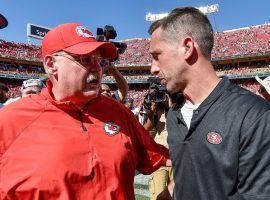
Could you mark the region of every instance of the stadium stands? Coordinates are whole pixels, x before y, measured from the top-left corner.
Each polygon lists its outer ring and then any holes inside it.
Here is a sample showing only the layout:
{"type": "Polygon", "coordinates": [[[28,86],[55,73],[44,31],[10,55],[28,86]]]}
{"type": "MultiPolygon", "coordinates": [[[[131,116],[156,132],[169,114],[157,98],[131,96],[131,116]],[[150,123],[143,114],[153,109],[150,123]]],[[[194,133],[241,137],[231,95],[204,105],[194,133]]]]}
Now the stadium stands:
{"type": "MultiPolygon", "coordinates": [[[[220,77],[227,76],[241,86],[246,88],[255,93],[257,92],[259,85],[254,80],[255,74],[264,77],[270,74],[270,24],[263,24],[261,25],[216,33],[214,36],[215,43],[212,54],[212,59],[217,73],[220,77]]],[[[18,95],[21,82],[26,79],[33,78],[45,78],[45,73],[42,66],[40,46],[28,44],[4,41],[0,39],[0,82],[8,83],[10,90],[8,94],[11,98],[18,95]]],[[[125,77],[129,84],[133,84],[135,89],[129,90],[128,97],[135,99],[136,106],[141,102],[147,91],[147,85],[150,74],[151,57],[148,52],[150,41],[149,39],[136,38],[120,41],[127,43],[127,48],[125,52],[119,56],[119,60],[114,63],[125,77]]],[[[109,74],[105,74],[103,79],[105,83],[115,84],[113,77],[109,74]]]]}

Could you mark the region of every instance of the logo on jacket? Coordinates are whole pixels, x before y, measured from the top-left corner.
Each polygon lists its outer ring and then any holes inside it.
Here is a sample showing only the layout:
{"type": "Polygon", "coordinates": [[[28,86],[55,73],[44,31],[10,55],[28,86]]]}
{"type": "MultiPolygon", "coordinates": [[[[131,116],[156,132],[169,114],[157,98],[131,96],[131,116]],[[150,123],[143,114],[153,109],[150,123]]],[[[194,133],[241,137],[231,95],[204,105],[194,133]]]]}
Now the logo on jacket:
{"type": "Polygon", "coordinates": [[[119,134],[120,128],[121,127],[113,123],[109,122],[108,122],[104,124],[104,130],[107,135],[112,136],[116,135],[118,132],[119,134]]]}
{"type": "Polygon", "coordinates": [[[77,26],[76,29],[76,31],[78,35],[83,37],[86,38],[94,37],[92,33],[85,27],[81,26],[77,26]]]}
{"type": "Polygon", "coordinates": [[[215,132],[211,132],[207,134],[207,138],[208,142],[210,142],[212,144],[220,144],[222,142],[222,138],[220,134],[215,132]]]}

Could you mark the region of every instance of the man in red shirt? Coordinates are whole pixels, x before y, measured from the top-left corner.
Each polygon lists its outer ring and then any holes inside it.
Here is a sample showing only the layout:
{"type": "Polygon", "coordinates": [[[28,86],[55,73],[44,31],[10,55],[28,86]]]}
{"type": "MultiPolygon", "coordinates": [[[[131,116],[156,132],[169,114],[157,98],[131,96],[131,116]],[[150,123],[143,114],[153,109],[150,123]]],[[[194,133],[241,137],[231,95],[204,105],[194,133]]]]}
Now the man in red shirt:
{"type": "Polygon", "coordinates": [[[135,200],[133,184],[135,169],[144,174],[149,174],[168,162],[168,150],[154,141],[127,108],[112,99],[102,95],[99,92],[102,74],[102,67],[117,54],[115,46],[111,43],[96,41],[92,33],[79,23],[69,23],[60,25],[47,33],[42,43],[42,54],[45,70],[48,75],[47,87],[42,90],[40,94],[33,94],[19,100],[5,107],[0,110],[0,199],[70,199],[109,200],[113,199],[122,200],[135,200]]]}

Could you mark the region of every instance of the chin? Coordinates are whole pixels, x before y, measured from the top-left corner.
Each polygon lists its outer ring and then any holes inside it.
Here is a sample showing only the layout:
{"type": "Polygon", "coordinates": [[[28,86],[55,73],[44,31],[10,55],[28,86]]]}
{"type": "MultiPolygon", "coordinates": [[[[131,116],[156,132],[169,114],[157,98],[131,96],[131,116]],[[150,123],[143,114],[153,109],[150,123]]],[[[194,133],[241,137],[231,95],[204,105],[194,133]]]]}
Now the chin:
{"type": "Polygon", "coordinates": [[[90,100],[98,97],[99,93],[99,90],[92,90],[90,91],[84,91],[82,95],[83,95],[83,98],[90,100]]]}
{"type": "Polygon", "coordinates": [[[179,92],[179,88],[175,87],[171,87],[167,85],[166,88],[166,89],[169,94],[173,94],[179,92]]]}

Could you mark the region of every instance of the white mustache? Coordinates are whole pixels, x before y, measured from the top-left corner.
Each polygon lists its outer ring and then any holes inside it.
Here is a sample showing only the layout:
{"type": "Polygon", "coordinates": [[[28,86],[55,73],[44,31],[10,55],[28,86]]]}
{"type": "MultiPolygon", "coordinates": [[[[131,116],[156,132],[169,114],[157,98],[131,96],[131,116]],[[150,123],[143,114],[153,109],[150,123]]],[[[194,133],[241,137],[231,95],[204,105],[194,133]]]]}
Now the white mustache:
{"type": "Polygon", "coordinates": [[[89,74],[86,80],[87,83],[89,83],[96,80],[97,82],[99,79],[99,75],[97,74],[89,74]]]}

